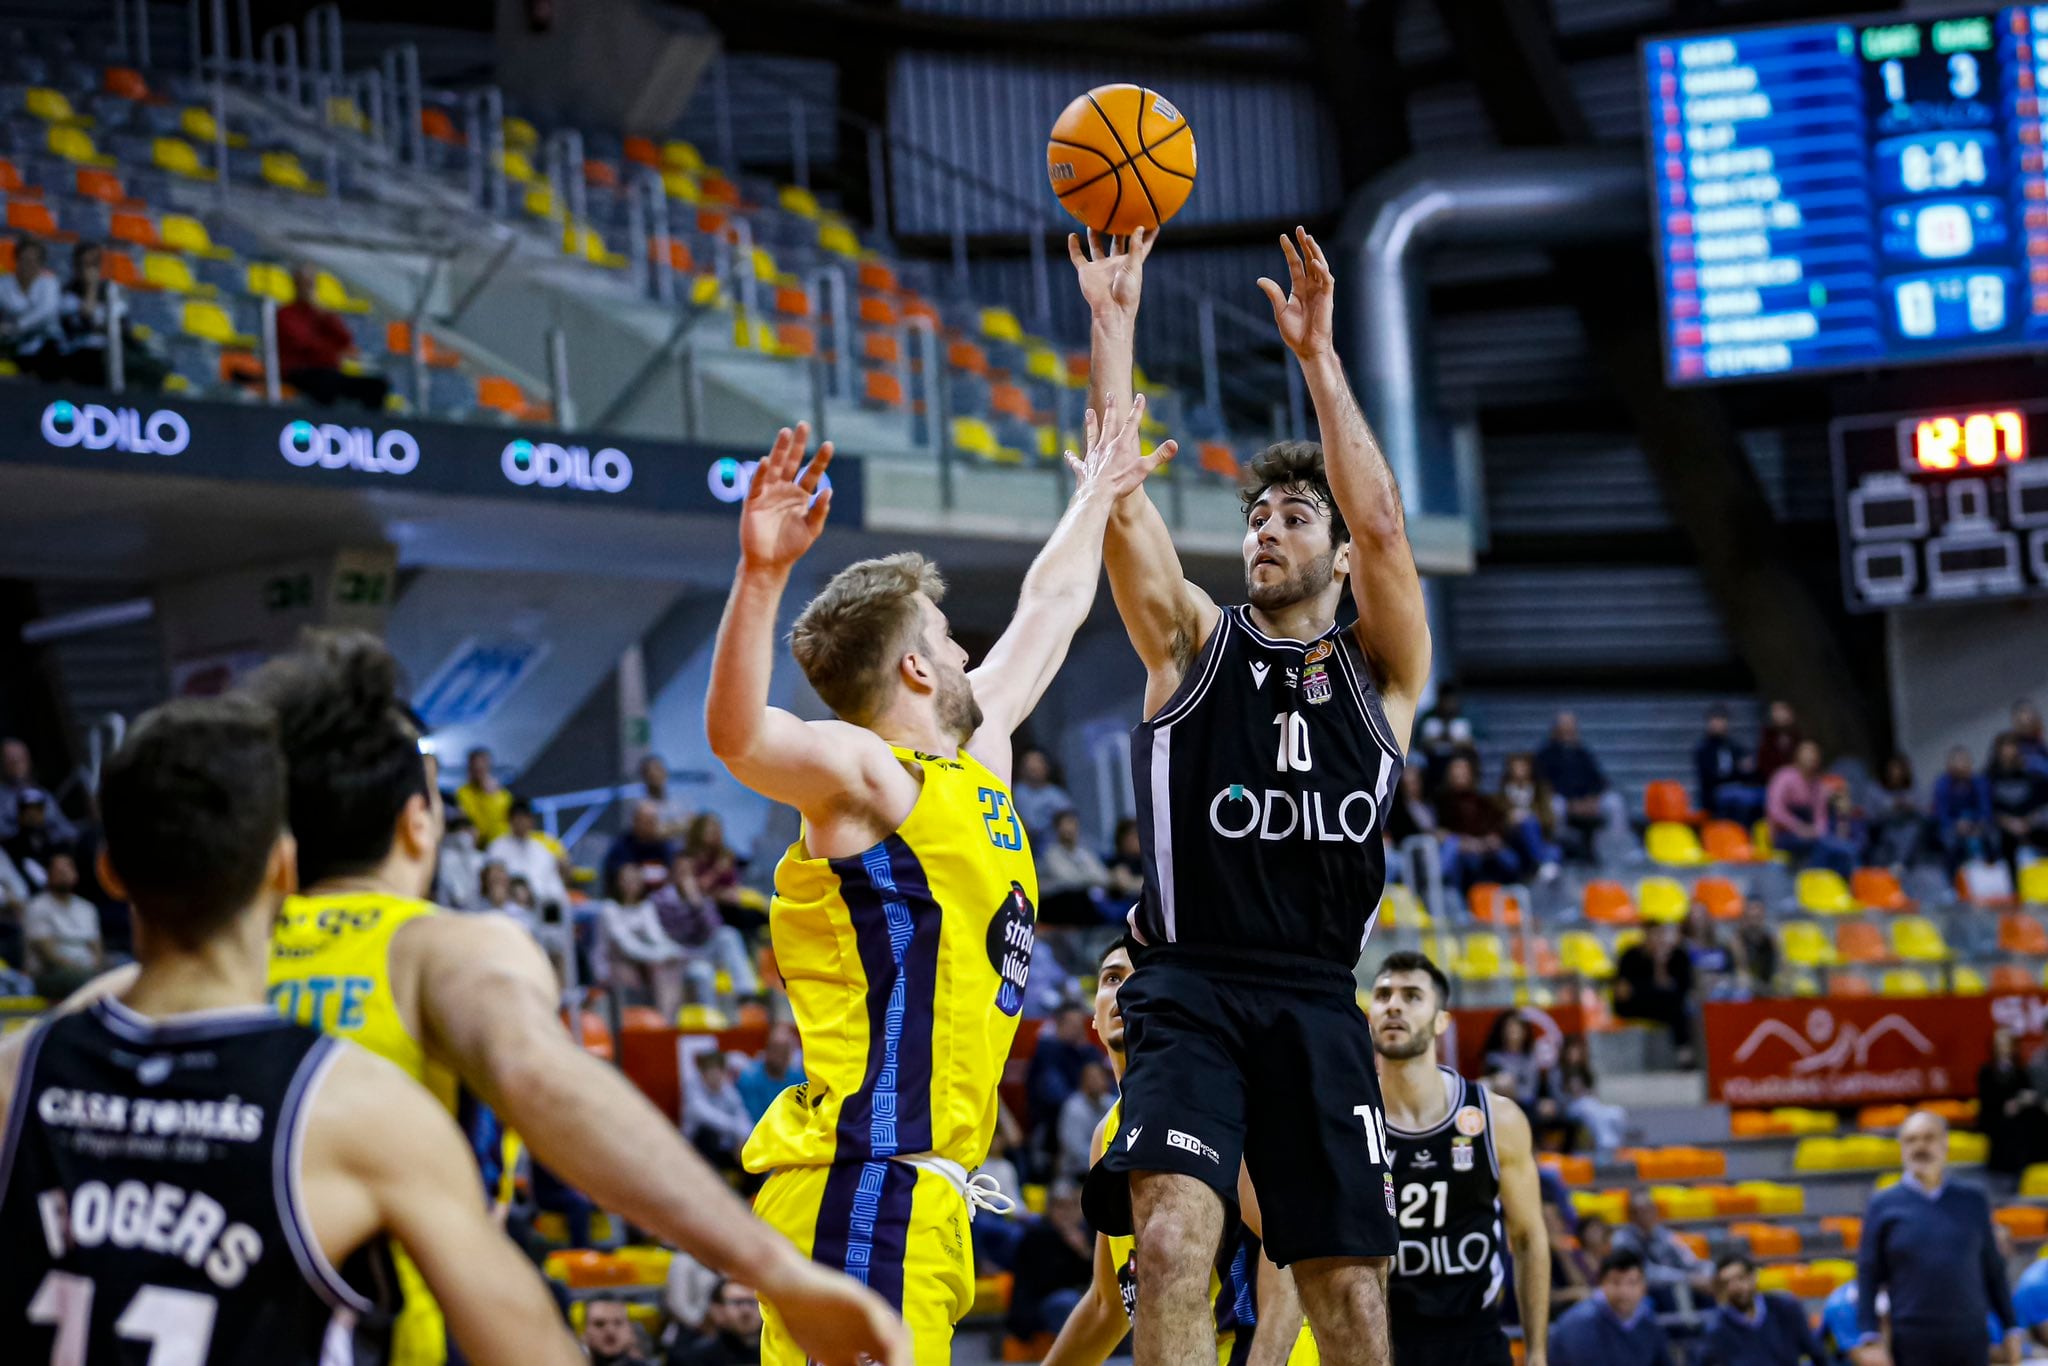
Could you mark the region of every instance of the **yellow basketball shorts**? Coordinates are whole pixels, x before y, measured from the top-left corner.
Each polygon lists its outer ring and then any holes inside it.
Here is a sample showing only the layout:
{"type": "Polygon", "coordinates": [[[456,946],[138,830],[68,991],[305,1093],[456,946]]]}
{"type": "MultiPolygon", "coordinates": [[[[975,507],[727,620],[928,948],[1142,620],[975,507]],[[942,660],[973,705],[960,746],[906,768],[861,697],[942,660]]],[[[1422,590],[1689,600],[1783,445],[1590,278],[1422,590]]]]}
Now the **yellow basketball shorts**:
{"type": "MultiPolygon", "coordinates": [[[[912,1334],[915,1366],[948,1366],[954,1326],[973,1305],[974,1275],[967,1200],[942,1174],[890,1160],[783,1169],[772,1172],[756,1198],[755,1213],[813,1260],[865,1283],[902,1314],[912,1334]]],[[[762,1366],[805,1366],[806,1359],[774,1305],[763,1300],[762,1366]]]]}

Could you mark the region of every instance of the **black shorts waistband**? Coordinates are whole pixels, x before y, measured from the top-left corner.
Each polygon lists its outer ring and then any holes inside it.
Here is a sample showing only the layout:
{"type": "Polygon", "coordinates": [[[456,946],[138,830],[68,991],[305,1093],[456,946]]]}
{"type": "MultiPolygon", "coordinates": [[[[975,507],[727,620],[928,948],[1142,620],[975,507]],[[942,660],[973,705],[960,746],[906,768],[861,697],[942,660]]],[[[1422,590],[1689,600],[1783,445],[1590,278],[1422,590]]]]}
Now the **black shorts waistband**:
{"type": "Polygon", "coordinates": [[[1351,996],[1358,988],[1352,968],[1318,957],[1268,950],[1192,946],[1180,944],[1147,945],[1125,937],[1134,970],[1152,964],[1179,966],[1204,974],[1269,985],[1284,985],[1305,990],[1333,990],[1351,996]]]}

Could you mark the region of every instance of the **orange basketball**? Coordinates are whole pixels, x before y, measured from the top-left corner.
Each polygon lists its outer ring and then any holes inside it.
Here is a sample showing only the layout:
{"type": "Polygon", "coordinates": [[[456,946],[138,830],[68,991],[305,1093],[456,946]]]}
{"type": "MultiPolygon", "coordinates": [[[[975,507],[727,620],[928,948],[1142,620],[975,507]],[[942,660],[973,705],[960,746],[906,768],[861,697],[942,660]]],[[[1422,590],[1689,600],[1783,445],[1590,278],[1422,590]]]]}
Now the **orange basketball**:
{"type": "Polygon", "coordinates": [[[1157,92],[1130,83],[1101,86],[1074,100],[1055,122],[1048,145],[1048,174],[1053,189],[1066,210],[1088,227],[1120,237],[1141,228],[1154,230],[1180,210],[1192,189],[1196,171],[1196,149],[1191,127],[1177,108],[1157,92]]]}

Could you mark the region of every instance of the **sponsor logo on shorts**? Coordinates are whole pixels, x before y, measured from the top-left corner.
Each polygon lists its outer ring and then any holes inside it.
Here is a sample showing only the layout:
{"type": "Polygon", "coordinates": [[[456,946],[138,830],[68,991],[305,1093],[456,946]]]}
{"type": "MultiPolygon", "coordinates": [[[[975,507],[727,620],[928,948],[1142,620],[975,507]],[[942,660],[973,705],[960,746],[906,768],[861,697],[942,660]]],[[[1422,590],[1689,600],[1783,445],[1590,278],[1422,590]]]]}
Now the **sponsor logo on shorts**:
{"type": "Polygon", "coordinates": [[[1474,1170],[1474,1150],[1471,1139],[1462,1137],[1453,1139],[1452,1156],[1453,1171],[1468,1172],[1474,1170]]]}
{"type": "Polygon", "coordinates": [[[1127,1150],[1134,1147],[1142,1131],[1143,1126],[1133,1126],[1125,1135],[1127,1150]]]}
{"type": "Polygon", "coordinates": [[[1206,1158],[1213,1163],[1220,1165],[1220,1153],[1212,1147],[1195,1137],[1175,1129],[1169,1129],[1167,1137],[1168,1146],[1180,1149],[1206,1158]]]}
{"type": "Polygon", "coordinates": [[[1383,1173],[1384,1190],[1386,1209],[1389,1216],[1393,1217],[1396,1213],[1396,1203],[1395,1184],[1391,1171],[1383,1173]]]}
{"type": "Polygon", "coordinates": [[[1485,1116],[1477,1106],[1467,1105],[1458,1110],[1455,1120],[1455,1126],[1459,1134],[1469,1137],[1476,1137],[1485,1131],[1485,1116]]]}

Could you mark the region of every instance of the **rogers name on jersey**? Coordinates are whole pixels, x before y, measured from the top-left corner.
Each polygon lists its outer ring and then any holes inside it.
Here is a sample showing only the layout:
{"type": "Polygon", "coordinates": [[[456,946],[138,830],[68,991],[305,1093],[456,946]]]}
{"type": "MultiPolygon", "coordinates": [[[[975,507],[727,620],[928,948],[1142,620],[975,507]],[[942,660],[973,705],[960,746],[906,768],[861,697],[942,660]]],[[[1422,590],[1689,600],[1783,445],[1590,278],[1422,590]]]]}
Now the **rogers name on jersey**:
{"type": "Polygon", "coordinates": [[[1293,840],[1363,844],[1376,836],[1379,807],[1372,791],[1356,790],[1332,799],[1326,809],[1323,791],[1297,792],[1272,788],[1255,790],[1242,784],[1233,784],[1217,793],[1208,807],[1209,823],[1216,833],[1228,839],[1252,838],[1270,842],[1293,840]]]}

